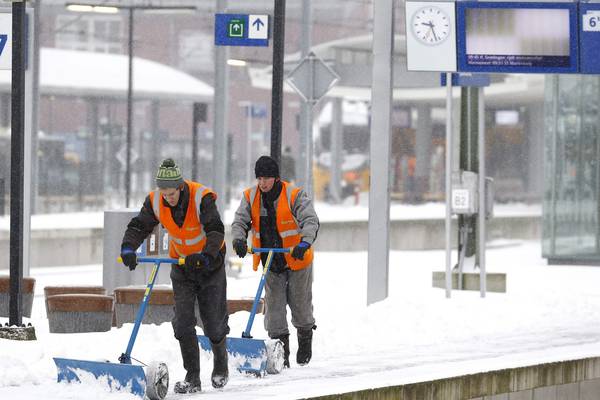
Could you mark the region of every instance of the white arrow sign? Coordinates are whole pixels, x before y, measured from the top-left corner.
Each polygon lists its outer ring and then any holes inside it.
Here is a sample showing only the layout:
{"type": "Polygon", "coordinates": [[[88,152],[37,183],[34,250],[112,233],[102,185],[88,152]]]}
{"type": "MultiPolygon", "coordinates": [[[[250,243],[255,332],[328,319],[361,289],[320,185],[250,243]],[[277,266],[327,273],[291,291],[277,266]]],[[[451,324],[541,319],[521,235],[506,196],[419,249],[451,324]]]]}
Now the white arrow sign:
{"type": "Polygon", "coordinates": [[[248,30],[248,39],[268,39],[269,25],[269,15],[248,15],[248,22],[249,23],[248,30]]]}

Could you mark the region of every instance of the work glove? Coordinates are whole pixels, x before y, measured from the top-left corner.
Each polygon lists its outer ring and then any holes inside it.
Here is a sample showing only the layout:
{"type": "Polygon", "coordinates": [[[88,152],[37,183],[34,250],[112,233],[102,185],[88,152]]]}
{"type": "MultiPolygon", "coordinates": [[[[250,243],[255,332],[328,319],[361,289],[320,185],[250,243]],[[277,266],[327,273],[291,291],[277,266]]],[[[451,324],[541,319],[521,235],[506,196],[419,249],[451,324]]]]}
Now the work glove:
{"type": "Polygon", "coordinates": [[[245,240],[238,239],[234,239],[232,244],[236,253],[240,258],[244,258],[247,253],[248,248],[245,240]]]}
{"type": "Polygon", "coordinates": [[[194,253],[185,257],[185,265],[189,270],[196,269],[205,269],[203,268],[210,269],[211,260],[209,255],[202,253],[194,253]]]}
{"type": "Polygon", "coordinates": [[[305,241],[301,241],[300,243],[293,248],[291,255],[294,259],[303,260],[305,252],[311,247],[311,245],[305,241]]]}
{"type": "Polygon", "coordinates": [[[137,256],[134,250],[129,247],[122,247],[121,253],[120,255],[122,259],[124,265],[126,265],[129,269],[131,271],[135,270],[135,269],[137,265],[137,256]]]}

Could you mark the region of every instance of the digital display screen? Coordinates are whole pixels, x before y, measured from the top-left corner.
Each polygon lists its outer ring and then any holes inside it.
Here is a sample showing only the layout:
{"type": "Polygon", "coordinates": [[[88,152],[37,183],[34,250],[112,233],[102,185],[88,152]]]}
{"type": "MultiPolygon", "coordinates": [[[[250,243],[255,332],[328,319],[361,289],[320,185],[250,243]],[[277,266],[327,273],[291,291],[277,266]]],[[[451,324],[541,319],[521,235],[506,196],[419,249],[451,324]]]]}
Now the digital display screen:
{"type": "Polygon", "coordinates": [[[457,2],[458,12],[459,71],[518,72],[576,72],[577,64],[577,48],[576,9],[569,3],[515,3],[493,2],[457,2]]]}

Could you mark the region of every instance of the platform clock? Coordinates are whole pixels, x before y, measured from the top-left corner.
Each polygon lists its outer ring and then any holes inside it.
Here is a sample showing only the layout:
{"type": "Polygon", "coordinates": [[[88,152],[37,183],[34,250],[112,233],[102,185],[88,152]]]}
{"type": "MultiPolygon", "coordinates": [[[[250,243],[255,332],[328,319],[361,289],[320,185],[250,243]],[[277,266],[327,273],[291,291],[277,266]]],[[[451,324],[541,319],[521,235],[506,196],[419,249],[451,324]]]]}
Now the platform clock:
{"type": "Polygon", "coordinates": [[[426,45],[434,46],[444,42],[451,32],[451,24],[452,22],[446,12],[437,6],[431,5],[427,5],[416,10],[413,14],[411,20],[411,31],[417,40],[426,45]]]}

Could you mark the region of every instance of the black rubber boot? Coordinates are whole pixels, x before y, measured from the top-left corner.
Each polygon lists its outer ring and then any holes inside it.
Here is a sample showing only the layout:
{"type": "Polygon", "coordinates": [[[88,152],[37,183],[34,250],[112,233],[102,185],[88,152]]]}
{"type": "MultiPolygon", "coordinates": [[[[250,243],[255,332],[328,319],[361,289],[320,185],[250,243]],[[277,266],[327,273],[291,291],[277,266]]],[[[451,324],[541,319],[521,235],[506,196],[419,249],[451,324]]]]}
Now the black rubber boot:
{"type": "Polygon", "coordinates": [[[299,365],[304,365],[308,364],[311,359],[312,355],[312,341],[313,331],[314,327],[309,329],[298,329],[297,333],[298,337],[298,348],[296,360],[299,365]]]}
{"type": "Polygon", "coordinates": [[[175,382],[174,390],[177,393],[195,393],[201,391],[200,370],[199,347],[196,336],[191,336],[179,340],[179,341],[184,367],[187,373],[184,381],[175,382]]]}
{"type": "Polygon", "coordinates": [[[183,394],[188,393],[196,393],[201,391],[201,384],[199,376],[190,376],[187,373],[184,381],[179,381],[175,383],[174,390],[175,393],[183,394]]]}
{"type": "Polygon", "coordinates": [[[277,337],[272,338],[274,339],[278,339],[283,343],[284,351],[284,368],[290,368],[289,357],[290,352],[289,341],[289,334],[284,334],[286,335],[281,335],[277,337]]]}
{"type": "Polygon", "coordinates": [[[221,388],[225,386],[228,381],[228,356],[226,348],[226,336],[220,342],[216,343],[211,342],[213,355],[213,359],[214,363],[211,378],[213,388],[221,388]]]}

